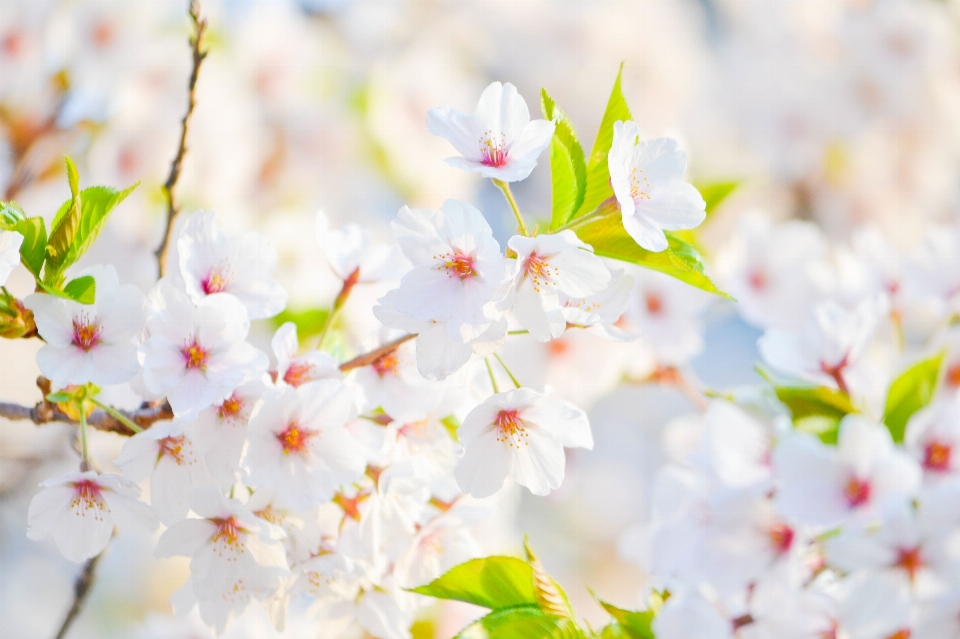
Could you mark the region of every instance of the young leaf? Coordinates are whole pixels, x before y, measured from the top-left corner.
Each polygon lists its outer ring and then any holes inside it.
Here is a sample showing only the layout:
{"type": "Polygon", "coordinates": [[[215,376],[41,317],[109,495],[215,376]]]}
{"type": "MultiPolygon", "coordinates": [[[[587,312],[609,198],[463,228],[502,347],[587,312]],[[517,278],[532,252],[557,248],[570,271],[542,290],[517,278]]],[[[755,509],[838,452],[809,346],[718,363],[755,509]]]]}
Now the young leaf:
{"type": "Polygon", "coordinates": [[[584,153],[572,125],[543,88],[541,96],[542,110],[545,118],[554,122],[556,127],[550,148],[550,156],[552,183],[552,215],[550,228],[555,229],[569,221],[582,204],[586,191],[586,177],[587,171],[584,153]]]}
{"type": "Polygon", "coordinates": [[[412,592],[440,599],[453,599],[470,603],[495,610],[512,606],[531,605],[539,607],[534,589],[533,570],[528,563],[516,558],[503,556],[493,556],[471,560],[455,567],[429,584],[410,590],[412,592]]]}
{"type": "Polygon", "coordinates": [[[24,265],[34,276],[38,278],[44,263],[47,240],[46,228],[43,218],[38,216],[24,219],[19,222],[12,228],[24,237],[20,250],[21,260],[24,265]]]}
{"type": "Polygon", "coordinates": [[[616,621],[624,636],[630,639],[656,639],[651,626],[655,614],[652,610],[642,611],[631,611],[622,609],[595,597],[597,601],[616,621]]]}
{"type": "Polygon", "coordinates": [[[8,202],[0,202],[0,227],[12,228],[18,223],[27,217],[21,207],[16,202],[10,201],[8,202]]]}
{"type": "Polygon", "coordinates": [[[87,275],[74,279],[67,283],[63,290],[68,297],[82,304],[89,305],[95,303],[96,289],[96,284],[95,279],[91,276],[87,275]]]}
{"type": "Polygon", "coordinates": [[[71,198],[60,207],[51,224],[51,229],[46,248],[46,269],[44,273],[44,281],[48,284],[57,287],[62,283],[62,272],[67,268],[66,257],[75,239],[80,222],[82,212],[81,207],[81,194],[79,190],[79,176],[75,166],[69,157],[65,157],[68,180],[71,192],[71,198]]]}
{"type": "Polygon", "coordinates": [[[846,394],[840,391],[826,387],[793,387],[775,386],[774,389],[779,400],[789,408],[796,429],[816,435],[823,443],[832,445],[837,443],[839,423],[844,416],[857,411],[846,394]]]}
{"type": "Polygon", "coordinates": [[[581,639],[584,635],[572,620],[559,618],[549,615],[535,605],[512,607],[494,611],[471,624],[457,635],[457,639],[581,639]]]}
{"type": "Polygon", "coordinates": [[[329,314],[329,310],[321,308],[313,308],[298,310],[293,310],[288,308],[283,311],[269,320],[270,324],[276,329],[288,322],[293,322],[296,326],[299,340],[305,340],[311,337],[319,335],[323,328],[329,314]]]}
{"type": "Polygon", "coordinates": [[[665,251],[659,252],[648,251],[639,246],[623,227],[619,215],[603,217],[576,230],[577,236],[583,241],[592,246],[597,255],[632,263],[670,275],[696,288],[732,299],[729,295],[719,290],[704,272],[704,266],[700,255],[692,245],[668,233],[667,234],[669,245],[665,251]]]}
{"type": "Polygon", "coordinates": [[[706,204],[706,212],[708,216],[714,212],[741,183],[737,181],[720,181],[722,182],[702,183],[697,183],[694,185],[700,192],[706,204]]]}
{"type": "Polygon", "coordinates": [[[914,413],[928,404],[934,395],[941,365],[945,354],[942,352],[932,357],[922,360],[909,368],[893,381],[888,391],[885,407],[883,421],[888,428],[895,442],[903,441],[906,425],[914,413]]]}
{"type": "Polygon", "coordinates": [[[533,570],[534,586],[535,595],[542,610],[557,617],[573,619],[574,615],[572,607],[567,596],[559,584],[548,575],[539,560],[533,553],[526,538],[523,544],[527,560],[533,570]]]}
{"type": "Polygon", "coordinates": [[[602,202],[613,195],[608,168],[608,156],[613,140],[613,126],[616,121],[624,121],[631,120],[632,116],[621,88],[621,80],[623,64],[621,64],[595,141],[587,165],[587,180],[586,193],[580,206],[573,217],[578,217],[592,211],[602,202]]]}

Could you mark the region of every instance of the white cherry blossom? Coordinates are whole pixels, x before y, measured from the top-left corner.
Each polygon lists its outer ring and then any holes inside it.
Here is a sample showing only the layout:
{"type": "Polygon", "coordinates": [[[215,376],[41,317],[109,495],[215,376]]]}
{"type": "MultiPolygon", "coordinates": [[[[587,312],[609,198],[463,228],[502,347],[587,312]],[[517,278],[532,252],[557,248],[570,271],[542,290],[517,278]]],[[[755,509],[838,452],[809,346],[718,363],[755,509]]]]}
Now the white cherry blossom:
{"type": "Polygon", "coordinates": [[[144,296],[134,285],[120,285],[114,266],[96,266],[81,272],[77,276],[91,275],[96,281],[95,303],[88,305],[42,293],[28,295],[23,304],[33,312],[38,331],[46,343],[37,354],[37,363],[43,374],[60,387],[91,382],[98,385],[122,384],[138,372],[137,349],[133,339],[139,335],[144,315],[144,296]]]}
{"type": "Polygon", "coordinates": [[[324,212],[320,210],[316,217],[317,239],[324,257],[337,277],[344,281],[351,279],[356,283],[365,283],[397,278],[402,259],[398,247],[377,242],[366,228],[357,224],[347,224],[335,230],[330,228],[330,223],[324,212]]]}
{"type": "Polygon", "coordinates": [[[191,429],[194,442],[202,455],[213,479],[226,491],[234,485],[240,473],[240,462],[247,437],[247,428],[249,421],[268,387],[267,383],[262,379],[255,379],[241,385],[230,394],[223,402],[200,411],[191,429]]]}
{"type": "Polygon", "coordinates": [[[478,172],[484,177],[510,182],[524,180],[536,165],[537,159],[550,143],[554,132],[555,123],[544,120],[531,120],[527,104],[511,83],[494,82],[484,90],[473,114],[468,115],[448,107],[431,109],[426,117],[430,132],[449,141],[462,156],[447,159],[447,164],[467,171],[478,172]]]}
{"type": "Polygon", "coordinates": [[[134,483],[150,478],[150,492],[151,506],[162,523],[170,525],[186,517],[189,510],[189,499],[191,488],[213,482],[204,459],[193,439],[190,425],[178,420],[155,424],[150,428],[131,437],[124,445],[115,463],[123,472],[124,477],[134,483]]]}
{"type": "Polygon", "coordinates": [[[955,396],[948,399],[937,401],[915,413],[908,422],[904,438],[904,443],[907,450],[922,466],[926,480],[955,477],[960,469],[960,396],[955,396]]]}
{"type": "Polygon", "coordinates": [[[10,275],[21,260],[19,252],[24,238],[20,233],[8,230],[0,230],[0,286],[5,285],[10,275]]]}
{"type": "Polygon", "coordinates": [[[42,483],[42,490],[34,496],[29,507],[27,536],[35,541],[50,537],[64,556],[72,561],[80,562],[95,556],[105,548],[116,526],[122,529],[130,528],[149,533],[157,528],[157,520],[147,505],[138,500],[139,492],[137,486],[117,475],[87,472],[70,472],[42,483]]]}
{"type": "Polygon", "coordinates": [[[276,380],[278,384],[286,384],[296,387],[302,384],[323,379],[339,379],[343,377],[339,370],[337,361],[327,352],[315,350],[298,356],[299,346],[296,324],[288,322],[280,327],[274,335],[271,343],[272,349],[277,360],[276,380]]]}
{"type": "Polygon", "coordinates": [[[514,316],[537,340],[545,342],[560,336],[567,327],[560,298],[560,293],[570,298],[587,298],[603,291],[611,280],[611,274],[601,259],[594,255],[590,246],[580,241],[572,230],[566,230],[556,234],[533,237],[513,236],[507,244],[517,254],[513,270],[513,287],[504,305],[511,303],[514,316]]]}
{"type": "Polygon", "coordinates": [[[245,308],[250,319],[259,319],[273,316],[283,310],[287,301],[287,293],[272,277],[277,261],[276,251],[261,234],[245,233],[231,239],[216,226],[216,214],[211,211],[198,211],[188,219],[182,230],[177,244],[180,260],[180,271],[191,299],[197,302],[210,295],[227,293],[238,298],[245,308]]]}
{"type": "Polygon", "coordinates": [[[705,203],[698,190],[682,179],[686,170],[686,154],[678,149],[677,142],[669,137],[638,142],[639,128],[634,121],[614,122],[613,142],[608,157],[610,181],[620,208],[624,228],[641,247],[656,252],[665,250],[669,244],[663,231],[670,231],[695,228],[706,218],[705,203]]]}
{"type": "Polygon", "coordinates": [[[637,339],[639,335],[618,325],[629,303],[631,291],[634,285],[634,278],[620,269],[610,269],[610,281],[602,291],[586,297],[574,298],[560,292],[558,297],[562,307],[561,311],[567,324],[583,327],[588,331],[600,337],[614,341],[631,341],[637,339]]]}
{"type": "Polygon", "coordinates": [[[508,476],[537,495],[546,495],[560,486],[564,475],[565,463],[564,447],[593,448],[593,440],[586,414],[572,405],[525,388],[521,388],[494,395],[468,414],[457,432],[465,451],[455,471],[458,484],[463,491],[477,498],[487,497],[499,491],[508,476]]]}
{"type": "Polygon", "coordinates": [[[176,415],[184,417],[195,415],[200,410],[222,402],[241,384],[265,372],[268,362],[267,357],[245,341],[249,328],[249,321],[240,302],[231,295],[211,295],[202,299],[195,306],[185,294],[162,282],[151,296],[151,310],[149,322],[149,336],[140,346],[139,357],[143,370],[143,382],[149,391],[166,396],[176,415]]]}
{"type": "Polygon", "coordinates": [[[329,500],[339,485],[356,480],[362,475],[365,467],[365,457],[362,445],[344,429],[344,424],[353,416],[354,400],[349,387],[338,381],[322,380],[295,388],[281,387],[267,393],[257,414],[251,421],[248,432],[250,444],[244,459],[253,486],[272,488],[284,502],[298,509],[307,509],[329,500]]]}

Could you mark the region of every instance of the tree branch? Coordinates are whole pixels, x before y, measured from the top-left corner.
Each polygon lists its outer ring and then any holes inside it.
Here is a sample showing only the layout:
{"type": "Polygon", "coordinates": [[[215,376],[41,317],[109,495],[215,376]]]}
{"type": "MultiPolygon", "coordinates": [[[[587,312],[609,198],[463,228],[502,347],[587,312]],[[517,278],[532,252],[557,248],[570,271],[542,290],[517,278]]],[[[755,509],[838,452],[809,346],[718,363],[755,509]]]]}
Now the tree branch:
{"type": "Polygon", "coordinates": [[[391,353],[404,343],[416,337],[416,334],[409,334],[397,339],[367,353],[362,354],[344,363],[339,366],[340,370],[344,372],[372,364],[379,359],[391,353]]]}
{"type": "Polygon", "coordinates": [[[55,638],[56,639],[63,639],[78,616],[87,597],[92,588],[94,581],[96,567],[105,550],[99,554],[89,559],[84,563],[83,567],[74,584],[74,600],[55,638]]]}
{"type": "Polygon", "coordinates": [[[166,257],[176,217],[180,211],[179,203],[175,199],[174,190],[179,179],[183,160],[187,151],[186,142],[190,120],[196,105],[195,90],[201,65],[208,53],[202,45],[208,22],[200,14],[199,0],[191,0],[189,7],[189,15],[193,25],[193,34],[190,39],[193,57],[192,70],[188,85],[188,101],[187,110],[181,122],[181,133],[177,153],[171,164],[170,172],[163,188],[167,201],[167,220],[162,241],[155,253],[160,277],[164,276],[166,257]]]}

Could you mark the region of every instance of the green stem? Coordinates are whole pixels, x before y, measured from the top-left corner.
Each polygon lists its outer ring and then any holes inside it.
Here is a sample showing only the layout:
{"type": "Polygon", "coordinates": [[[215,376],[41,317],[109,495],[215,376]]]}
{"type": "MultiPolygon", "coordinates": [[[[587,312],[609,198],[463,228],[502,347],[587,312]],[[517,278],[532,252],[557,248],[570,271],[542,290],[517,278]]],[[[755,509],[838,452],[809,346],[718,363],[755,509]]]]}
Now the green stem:
{"type": "Polygon", "coordinates": [[[94,398],[89,398],[93,403],[105,411],[113,417],[122,423],[131,430],[136,433],[140,433],[144,430],[116,409],[94,398]]]}
{"type": "Polygon", "coordinates": [[[572,220],[552,231],[554,233],[558,233],[564,230],[568,230],[580,227],[594,222],[604,217],[610,216],[619,212],[619,206],[615,197],[613,196],[602,202],[592,211],[572,220]]]}
{"type": "Polygon", "coordinates": [[[509,183],[497,179],[493,179],[493,183],[502,191],[511,208],[514,215],[517,221],[519,231],[522,236],[527,236],[528,232],[521,213],[510,188],[509,183]]]}
{"type": "Polygon", "coordinates": [[[490,364],[489,359],[485,357],[484,360],[492,386],[493,390],[495,394],[500,392],[495,378],[493,370],[490,364]]]}
{"type": "Polygon", "coordinates": [[[330,329],[333,325],[340,311],[345,305],[354,287],[358,283],[359,277],[359,267],[350,273],[344,281],[342,287],[335,300],[332,308],[323,326],[319,339],[318,349],[322,349],[326,340],[330,329]]]}
{"type": "Polygon", "coordinates": [[[497,360],[503,369],[507,374],[517,389],[521,388],[521,385],[502,359],[498,353],[494,353],[494,356],[497,360]]]}
{"type": "Polygon", "coordinates": [[[522,329],[524,330],[520,330],[508,331],[507,335],[524,335],[529,334],[528,330],[522,329]]]}
{"type": "Polygon", "coordinates": [[[81,448],[81,471],[84,472],[90,470],[88,451],[87,434],[87,422],[84,408],[82,400],[75,402],[75,406],[79,413],[81,448]]]}

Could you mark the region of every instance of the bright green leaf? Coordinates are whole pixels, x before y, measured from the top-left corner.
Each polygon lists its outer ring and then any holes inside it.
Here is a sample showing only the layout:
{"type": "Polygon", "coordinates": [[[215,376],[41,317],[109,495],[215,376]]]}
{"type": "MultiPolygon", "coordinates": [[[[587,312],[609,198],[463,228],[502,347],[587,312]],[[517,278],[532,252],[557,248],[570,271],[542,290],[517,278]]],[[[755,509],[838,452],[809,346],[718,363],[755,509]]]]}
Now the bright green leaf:
{"type": "Polygon", "coordinates": [[[429,584],[410,590],[412,592],[440,599],[452,599],[466,602],[492,609],[526,605],[538,606],[533,581],[533,568],[526,562],[517,558],[502,556],[494,556],[472,560],[455,567],[429,584]]]}
{"type": "Polygon", "coordinates": [[[46,396],[47,401],[54,403],[60,404],[70,402],[74,400],[73,394],[62,391],[58,391],[60,392],[51,393],[46,396]]]}
{"type": "Polygon", "coordinates": [[[320,334],[329,314],[329,309],[315,309],[292,310],[288,308],[283,311],[269,320],[276,329],[288,322],[292,322],[296,325],[298,338],[304,340],[320,334]]]}
{"type": "Polygon", "coordinates": [[[602,600],[597,597],[597,602],[615,619],[620,629],[628,639],[656,639],[651,627],[654,616],[654,612],[650,610],[644,611],[631,611],[622,609],[602,600]]]}
{"type": "Polygon", "coordinates": [[[556,127],[550,148],[550,154],[552,185],[552,215],[550,229],[556,229],[569,221],[582,204],[586,191],[587,169],[583,149],[569,120],[543,88],[541,96],[542,109],[545,118],[554,122],[556,127]]]}
{"type": "Polygon", "coordinates": [[[14,230],[21,234],[24,238],[20,250],[21,260],[24,265],[35,277],[39,277],[44,262],[47,239],[46,227],[42,217],[31,217],[20,221],[14,226],[14,230]]]}
{"type": "Polygon", "coordinates": [[[27,217],[21,207],[16,202],[10,201],[8,202],[0,202],[0,227],[12,228],[27,217]]]}
{"type": "Polygon", "coordinates": [[[909,368],[893,381],[887,395],[883,421],[887,426],[895,442],[902,442],[906,427],[912,415],[930,402],[935,392],[940,369],[944,356],[942,352],[932,357],[922,360],[909,368]]]}
{"type": "Polygon", "coordinates": [[[595,141],[587,163],[587,183],[585,196],[574,217],[579,217],[596,209],[598,205],[613,195],[612,188],[609,183],[608,154],[613,142],[613,126],[615,122],[632,120],[632,116],[621,88],[621,80],[623,64],[621,64],[595,141]]]}
{"type": "Polygon", "coordinates": [[[79,190],[79,175],[73,162],[69,157],[65,157],[68,180],[71,192],[71,198],[60,207],[51,224],[51,229],[46,248],[46,269],[44,273],[44,281],[53,286],[60,286],[62,282],[62,272],[70,265],[66,263],[68,253],[74,243],[80,223],[82,213],[81,194],[79,190]]]}
{"type": "Polygon", "coordinates": [[[813,434],[827,444],[836,444],[840,419],[848,414],[857,412],[848,395],[838,390],[827,387],[797,387],[775,386],[775,391],[779,400],[790,409],[795,428],[813,434]]]}
{"type": "Polygon", "coordinates": [[[592,246],[597,255],[632,263],[667,274],[699,289],[729,298],[727,294],[719,290],[704,272],[704,266],[700,255],[692,245],[668,233],[669,247],[663,252],[652,252],[642,248],[636,242],[624,229],[619,215],[600,217],[597,221],[576,229],[576,233],[581,240],[592,246]]]}
{"type": "Polygon", "coordinates": [[[584,635],[572,620],[558,618],[544,612],[534,605],[523,605],[494,611],[471,624],[457,635],[457,639],[581,639],[584,635]]]}
{"type": "Polygon", "coordinates": [[[706,204],[706,212],[708,216],[714,212],[741,183],[737,181],[720,181],[722,182],[700,183],[695,183],[694,186],[698,189],[706,204]]]}
{"type": "Polygon", "coordinates": [[[96,290],[96,281],[92,276],[86,275],[72,280],[64,287],[63,291],[69,298],[86,305],[93,304],[95,300],[96,290]]]}

